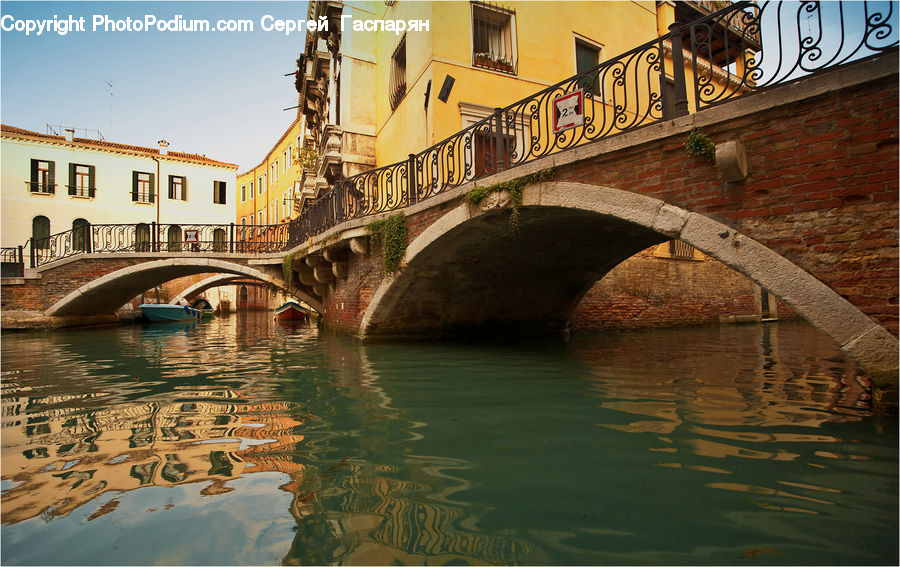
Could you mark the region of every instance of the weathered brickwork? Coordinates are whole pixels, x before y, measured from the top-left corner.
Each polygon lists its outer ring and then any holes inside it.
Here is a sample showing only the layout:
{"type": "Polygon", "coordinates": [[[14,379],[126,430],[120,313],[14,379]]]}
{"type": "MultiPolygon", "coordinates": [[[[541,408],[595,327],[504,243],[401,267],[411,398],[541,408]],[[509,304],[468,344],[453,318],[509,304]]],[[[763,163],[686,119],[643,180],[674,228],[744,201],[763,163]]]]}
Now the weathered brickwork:
{"type": "MultiPolygon", "coordinates": [[[[723,316],[761,316],[761,290],[759,286],[719,262],[707,257],[699,261],[654,257],[652,247],[624,261],[591,288],[571,315],[568,326],[574,331],[674,326],[718,323],[723,316]]],[[[775,308],[781,319],[794,316],[792,309],[779,303],[775,308]]]]}
{"type": "Polygon", "coordinates": [[[556,179],[603,185],[645,194],[710,217],[743,232],[807,270],[894,334],[898,334],[898,173],[898,89],[895,77],[773,108],[703,129],[715,143],[741,139],[746,146],[750,175],[745,182],[728,184],[719,179],[715,167],[684,154],[685,135],[601,155],[597,158],[560,167],[556,179]],[[859,284],[864,273],[866,285],[859,284]]]}
{"type": "Polygon", "coordinates": [[[368,304],[383,279],[382,252],[381,245],[378,239],[371,239],[369,254],[364,256],[349,254],[347,277],[336,282],[331,287],[331,291],[325,299],[326,325],[335,329],[352,334],[357,332],[368,304]]]}

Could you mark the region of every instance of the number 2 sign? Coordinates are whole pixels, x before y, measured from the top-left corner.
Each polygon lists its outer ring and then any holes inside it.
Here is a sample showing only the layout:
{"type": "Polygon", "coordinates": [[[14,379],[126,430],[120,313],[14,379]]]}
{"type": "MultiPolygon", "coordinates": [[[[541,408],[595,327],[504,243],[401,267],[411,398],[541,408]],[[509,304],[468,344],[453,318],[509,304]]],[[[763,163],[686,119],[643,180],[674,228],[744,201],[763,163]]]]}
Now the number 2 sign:
{"type": "Polygon", "coordinates": [[[556,133],[583,125],[584,121],[584,105],[583,90],[577,91],[557,98],[552,101],[554,113],[553,130],[556,133]]]}

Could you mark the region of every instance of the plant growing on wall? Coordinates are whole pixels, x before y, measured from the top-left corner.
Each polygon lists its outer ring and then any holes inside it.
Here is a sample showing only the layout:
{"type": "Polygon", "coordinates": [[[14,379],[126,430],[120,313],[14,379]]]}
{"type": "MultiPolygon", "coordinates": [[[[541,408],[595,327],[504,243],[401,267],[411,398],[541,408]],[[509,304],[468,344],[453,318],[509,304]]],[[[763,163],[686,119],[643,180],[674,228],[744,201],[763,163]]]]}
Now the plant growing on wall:
{"type": "Polygon", "coordinates": [[[524,187],[553,177],[556,173],[554,168],[548,168],[522,177],[488,186],[475,187],[466,193],[465,198],[466,202],[473,205],[478,205],[490,194],[496,192],[508,192],[510,196],[511,211],[510,220],[510,226],[514,232],[518,232],[519,208],[522,202],[524,187]]]}
{"type": "Polygon", "coordinates": [[[282,268],[283,272],[283,276],[286,288],[290,292],[292,288],[293,268],[293,262],[294,254],[292,253],[283,257],[282,268]]]}
{"type": "Polygon", "coordinates": [[[315,148],[304,146],[297,150],[297,153],[295,159],[295,164],[299,163],[303,169],[314,169],[318,158],[318,154],[315,148]]]}
{"type": "Polygon", "coordinates": [[[373,237],[381,239],[382,247],[383,266],[385,274],[393,274],[398,270],[407,246],[407,226],[405,216],[402,212],[383,219],[373,221],[367,225],[368,231],[373,237]]]}
{"type": "Polygon", "coordinates": [[[715,163],[715,145],[712,141],[703,131],[698,128],[693,128],[690,132],[685,147],[686,153],[712,163],[715,163]]]}

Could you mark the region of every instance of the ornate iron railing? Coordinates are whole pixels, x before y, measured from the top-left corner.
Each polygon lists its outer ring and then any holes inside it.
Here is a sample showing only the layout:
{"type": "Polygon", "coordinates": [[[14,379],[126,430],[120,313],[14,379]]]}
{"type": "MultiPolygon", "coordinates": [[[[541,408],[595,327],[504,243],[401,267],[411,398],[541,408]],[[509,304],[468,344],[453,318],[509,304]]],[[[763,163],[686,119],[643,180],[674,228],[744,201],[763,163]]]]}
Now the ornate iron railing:
{"type": "Polygon", "coordinates": [[[94,225],[87,234],[69,231],[29,242],[23,247],[3,249],[4,266],[8,257],[35,266],[83,252],[131,251],[186,252],[229,252],[270,253],[288,250],[344,221],[398,210],[463,184],[536,159],[682,115],[743,96],[791,82],[808,75],[898,48],[894,2],[737,2],[688,24],[672,24],[669,33],[507,106],[438,143],[397,163],[380,167],[340,181],[288,223],[268,226],[196,225],[178,227],[180,231],[196,230],[196,242],[167,235],[172,225],[94,225]],[[567,108],[559,102],[573,96],[567,105],[578,110],[579,123],[561,125],[559,113],[567,108]],[[690,69],[692,89],[688,94],[684,69],[690,69]]]}
{"type": "Polygon", "coordinates": [[[686,25],[685,35],[689,38],[694,80],[693,99],[697,110],[746,94],[781,85],[815,73],[897,48],[896,2],[820,2],[804,0],[789,2],[740,2],[686,25]]]}
{"type": "Polygon", "coordinates": [[[669,33],[503,108],[497,108],[493,114],[404,161],[382,167],[342,180],[291,222],[300,236],[292,245],[347,220],[400,209],[463,184],[539,158],[685,114],[715,104],[793,81],[803,76],[897,48],[897,30],[890,25],[895,9],[892,3],[850,2],[744,2],[737,2],[691,23],[671,25],[669,33]],[[582,124],[570,129],[556,128],[559,99],[580,93],[582,124]],[[816,32],[790,34],[786,30],[803,28],[802,16],[816,17],[816,32]],[[684,69],[690,69],[693,92],[688,97],[684,69]],[[836,31],[826,36],[826,18],[836,31]],[[823,60],[827,45],[836,52],[823,60]],[[859,39],[854,47],[848,38],[859,39]],[[863,18],[848,17],[858,12],[863,18]]]}
{"type": "Polygon", "coordinates": [[[4,248],[0,251],[5,273],[13,273],[13,264],[35,268],[50,262],[83,254],[123,252],[154,253],[268,253],[283,251],[292,239],[290,234],[291,226],[287,223],[276,225],[196,224],[158,224],[154,223],[133,224],[102,224],[79,227],[45,237],[29,239],[25,245],[13,248],[4,248]]]}

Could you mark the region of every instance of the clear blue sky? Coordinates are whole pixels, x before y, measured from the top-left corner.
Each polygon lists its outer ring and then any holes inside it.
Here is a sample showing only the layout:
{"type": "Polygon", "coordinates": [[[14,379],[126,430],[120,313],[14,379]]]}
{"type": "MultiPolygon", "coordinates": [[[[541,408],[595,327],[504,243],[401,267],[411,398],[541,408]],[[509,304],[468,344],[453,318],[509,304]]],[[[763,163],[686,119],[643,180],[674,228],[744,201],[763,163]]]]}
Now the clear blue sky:
{"type": "Polygon", "coordinates": [[[293,77],[282,76],[294,71],[306,34],[261,30],[261,19],[267,14],[279,19],[306,19],[307,2],[9,2],[0,2],[0,13],[22,20],[85,18],[85,31],[62,35],[50,30],[39,36],[18,31],[0,31],[0,121],[5,124],[45,133],[47,123],[100,130],[108,141],[155,147],[160,139],[168,140],[171,150],[205,154],[211,158],[238,164],[241,172],[257,164],[294,119],[297,110],[282,111],[298,103],[293,77]],[[160,20],[170,20],[179,14],[185,19],[206,19],[213,25],[219,20],[232,19],[253,20],[254,32],[120,31],[92,31],[93,15],[107,15],[113,19],[142,19],[149,14],[160,20]]]}

